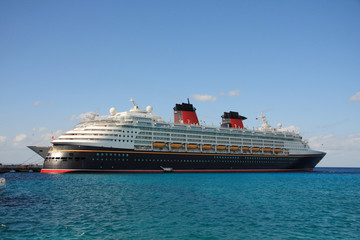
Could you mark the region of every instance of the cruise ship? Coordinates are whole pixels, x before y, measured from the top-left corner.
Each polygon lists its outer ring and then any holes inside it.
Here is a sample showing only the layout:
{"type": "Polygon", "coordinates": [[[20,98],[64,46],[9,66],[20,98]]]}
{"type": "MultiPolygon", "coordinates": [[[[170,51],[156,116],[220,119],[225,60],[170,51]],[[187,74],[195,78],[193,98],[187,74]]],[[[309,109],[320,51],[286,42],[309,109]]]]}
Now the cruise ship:
{"type": "Polygon", "coordinates": [[[175,105],[174,110],[174,122],[166,122],[158,115],[153,113],[153,109],[150,105],[144,110],[140,109],[132,98],[133,108],[124,112],[117,112],[115,108],[111,108],[109,116],[95,116],[85,121],[80,122],[74,129],[67,132],[52,141],[52,145],[49,149],[45,147],[39,148],[33,146],[30,148],[45,157],[41,173],[50,173],[88,172],[97,173],[152,173],[175,172],[275,172],[298,171],[311,171],[320,161],[325,156],[324,152],[312,150],[299,134],[282,128],[280,123],[277,128],[270,127],[265,116],[261,114],[262,124],[259,128],[251,130],[244,127],[243,121],[247,118],[234,111],[224,112],[221,125],[217,127],[207,126],[198,120],[195,107],[189,102],[175,105]]]}

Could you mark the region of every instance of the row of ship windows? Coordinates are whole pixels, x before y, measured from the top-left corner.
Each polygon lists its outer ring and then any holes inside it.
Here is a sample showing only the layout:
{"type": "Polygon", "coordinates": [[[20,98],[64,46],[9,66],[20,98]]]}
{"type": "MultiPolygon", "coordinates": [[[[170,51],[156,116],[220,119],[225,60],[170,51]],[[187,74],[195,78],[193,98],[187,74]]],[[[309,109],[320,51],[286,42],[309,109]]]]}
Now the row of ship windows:
{"type": "MultiPolygon", "coordinates": [[[[207,139],[216,139],[216,137],[203,136],[199,135],[195,135],[175,134],[155,133],[153,134],[150,132],[140,132],[139,136],[140,135],[152,136],[156,137],[160,136],[164,136],[170,138],[168,137],[187,138],[185,137],[189,138],[202,139],[200,138],[207,139]]],[[[218,139],[223,139],[227,140],[230,138],[222,138],[218,137],[218,139]]]]}
{"type": "MultiPolygon", "coordinates": [[[[238,130],[234,131],[233,130],[231,134],[229,131],[230,130],[220,129],[220,133],[218,132],[205,132],[201,129],[198,129],[201,131],[191,131],[190,129],[190,132],[194,134],[211,135],[220,135],[232,137],[234,133],[235,134],[252,135],[253,133],[252,131],[238,130]]],[[[140,127],[141,130],[157,132],[166,132],[185,133],[189,133],[189,131],[189,130],[176,129],[162,128],[144,127],[140,127]]],[[[268,133],[269,136],[264,136],[261,132],[261,135],[253,135],[252,138],[267,138],[272,140],[273,136],[285,138],[289,140],[293,140],[296,136],[292,135],[276,134],[278,135],[270,134],[268,133]]],[[[110,129],[97,129],[95,130],[104,131],[125,132],[124,130],[110,129]]],[[[117,127],[119,126],[113,125],[102,125],[100,126],[109,127],[117,127]]],[[[125,126],[128,128],[135,128],[137,129],[139,127],[129,126],[125,126]]],[[[214,129],[207,129],[208,131],[211,130],[216,130],[214,129]]],[[[132,132],[136,133],[138,132],[134,131],[132,132]]],[[[298,137],[297,138],[301,139],[302,138],[298,137]]]]}
{"type": "MultiPolygon", "coordinates": [[[[152,139],[157,140],[170,141],[170,138],[159,137],[143,136],[137,136],[136,139],[147,139],[151,140],[152,139]]],[[[172,141],[177,141],[184,142],[188,141],[189,142],[198,142],[202,140],[190,138],[186,139],[187,138],[171,138],[172,141]]],[[[236,144],[240,144],[251,145],[251,141],[232,140],[231,141],[230,139],[230,143],[236,144]]],[[[204,138],[203,137],[202,142],[215,143],[216,143],[216,141],[214,140],[209,140],[204,138]]],[[[262,142],[257,141],[253,141],[253,144],[256,145],[262,145],[262,142]]],[[[227,144],[229,141],[224,141],[218,140],[217,142],[227,144]]],[[[272,147],[273,143],[271,142],[264,142],[265,145],[271,145],[272,147]]],[[[275,146],[283,146],[283,144],[275,144],[275,146]]]]}
{"type": "MultiPolygon", "coordinates": [[[[208,139],[216,139],[216,137],[209,136],[199,135],[195,135],[187,134],[189,135],[183,134],[170,134],[160,133],[144,132],[140,132],[140,135],[146,135],[151,136],[149,135],[160,136],[165,136],[183,138],[192,138],[201,139],[199,138],[208,139]]],[[[229,140],[229,138],[223,137],[217,137],[219,139],[225,140],[229,140]]]]}
{"type": "MultiPolygon", "coordinates": [[[[133,140],[124,140],[118,139],[120,140],[114,139],[95,139],[92,138],[88,139],[84,139],[82,140],[87,140],[94,141],[92,140],[103,141],[108,141],[129,142],[133,142],[133,140]]],[[[230,142],[226,141],[217,141],[217,143],[222,144],[227,144],[230,142]]],[[[216,143],[216,141],[212,141],[208,140],[208,141],[203,140],[204,143],[216,143]]],[[[229,143],[234,144],[241,144],[241,142],[236,141],[232,141],[229,143]]],[[[63,140],[77,140],[79,139],[71,138],[63,138],[63,140]]],[[[166,140],[168,141],[170,139],[166,139],[156,138],[154,136],[154,140],[166,140]]],[[[197,142],[197,140],[195,139],[188,139],[188,142],[197,142]]],[[[184,139],[180,139],[174,138],[173,141],[185,141],[184,139]]],[[[149,139],[150,141],[150,138],[146,137],[137,137],[137,139],[149,139]]],[[[304,147],[292,147],[292,149],[301,149],[304,147]]],[[[135,141],[138,143],[147,143],[149,142],[141,141],[135,141]]],[[[284,145],[274,145],[282,147],[284,145]]],[[[244,143],[246,145],[250,145],[252,144],[248,144],[244,143]]],[[[259,144],[257,145],[261,145],[263,144],[259,144]]]]}
{"type": "MultiPolygon", "coordinates": [[[[108,134],[70,134],[72,135],[91,136],[109,136],[122,137],[133,138],[133,136],[131,135],[126,135],[108,134]]],[[[200,138],[201,140],[201,136],[188,136],[188,141],[198,141],[200,138]]],[[[219,137],[217,142],[226,143],[230,140],[228,139],[219,137]],[[227,140],[225,141],[219,141],[221,140],[227,140]]],[[[170,140],[170,138],[166,137],[155,137],[154,135],[153,139],[158,140],[170,140]]],[[[142,136],[137,136],[138,139],[152,139],[152,137],[142,136]]],[[[180,140],[184,141],[187,139],[185,138],[172,138],[175,140],[180,140]]],[[[209,139],[209,141],[216,139],[216,138],[203,138],[203,141],[205,141],[208,139],[209,139]]],[[[231,139],[231,142],[239,142],[242,140],[235,139],[231,139]]],[[[256,144],[260,144],[262,142],[257,141],[253,141],[255,145],[256,144]]],[[[243,141],[246,142],[251,142],[249,141],[243,141]]]]}
{"type": "Polygon", "coordinates": [[[115,132],[130,133],[137,133],[137,131],[128,131],[124,130],[108,129],[85,129],[85,131],[97,131],[106,132],[104,131],[109,132],[115,132]]]}
{"type": "MultiPolygon", "coordinates": [[[[252,141],[254,145],[255,144],[261,145],[264,141],[264,144],[283,144],[283,142],[279,141],[255,140],[253,139],[252,141]]],[[[201,136],[189,135],[187,136],[189,141],[191,140],[193,141],[201,138],[204,140],[209,139],[216,139],[215,137],[201,136]]],[[[221,143],[225,143],[230,140],[232,142],[240,142],[241,140],[234,138],[217,137],[218,140],[227,140],[225,141],[221,141],[221,143]]],[[[117,137],[118,135],[116,134],[92,134],[92,136],[113,136],[117,137]]],[[[242,140],[245,144],[250,144],[251,140],[252,139],[242,139],[242,140]]],[[[154,135],[161,136],[169,136],[170,134],[161,133],[159,134],[154,133],[154,135]]],[[[159,140],[170,140],[170,138],[166,138],[154,137],[154,139],[159,140]]],[[[152,135],[151,132],[142,132],[139,134],[144,135],[152,135]]],[[[121,137],[126,137],[131,138],[134,136],[128,135],[119,135],[120,138],[121,137]]],[[[175,140],[180,140],[185,141],[185,138],[173,138],[175,140]]],[[[146,139],[151,139],[151,137],[139,137],[137,138],[146,139]]],[[[180,137],[179,134],[172,134],[173,137],[180,137]]],[[[135,131],[127,131],[127,133],[138,133],[135,131]]],[[[88,134],[72,134],[75,135],[90,135],[88,134]]],[[[182,137],[185,137],[185,135],[182,135],[182,137]]]]}
{"type": "MultiPolygon", "coordinates": [[[[249,160],[231,160],[227,159],[211,160],[192,160],[176,159],[172,160],[164,159],[135,159],[132,161],[137,162],[173,162],[192,163],[217,163],[221,162],[232,163],[269,163],[273,164],[274,163],[278,163],[291,162],[291,159],[285,159],[289,161],[269,161],[249,160]]],[[[92,158],[93,161],[118,161],[129,162],[129,159],[111,158],[92,158]]]]}
{"type": "MultiPolygon", "coordinates": [[[[211,160],[182,160],[174,159],[176,160],[160,159],[134,159],[134,162],[174,162],[195,163],[216,163],[220,162],[235,163],[284,163],[284,161],[284,160],[280,161],[274,161],[276,160],[268,161],[258,161],[261,159],[255,160],[256,159],[246,160],[231,160],[227,159],[211,160]]],[[[130,159],[110,158],[92,158],[93,161],[109,161],[119,161],[128,162],[129,160],[130,159]]],[[[45,161],[55,160],[56,161],[60,160],[64,161],[71,160],[74,158],[60,157],[53,158],[55,157],[51,158],[46,158],[45,161]]],[[[285,162],[290,162],[295,159],[289,158],[285,160],[285,162]]],[[[82,160],[86,159],[82,157],[83,158],[75,158],[76,161],[82,160]]]]}
{"type": "MultiPolygon", "coordinates": [[[[152,144],[153,142],[154,141],[148,140],[134,140],[135,144],[152,144]]],[[[213,141],[202,141],[202,144],[214,144],[217,142],[213,141]]],[[[250,146],[254,146],[250,144],[233,143],[230,144],[235,145],[250,146]]],[[[275,145],[275,147],[281,147],[279,148],[283,147],[283,145],[279,146],[280,145],[275,145]]],[[[274,147],[270,145],[266,146],[263,147],[274,147]]],[[[194,144],[198,144],[198,142],[193,142],[194,144]]],[[[175,143],[176,142],[177,142],[175,139],[173,139],[175,143]]],[[[179,142],[183,142],[184,141],[179,141],[179,142]]],[[[219,141],[218,143],[220,143],[219,141]]],[[[225,144],[227,144],[226,142],[225,144]]]]}
{"type": "Polygon", "coordinates": [[[105,158],[106,159],[102,158],[92,158],[93,161],[97,160],[98,161],[105,161],[103,160],[108,161],[108,160],[113,161],[124,161],[122,162],[127,161],[128,163],[128,159],[123,159],[109,158],[111,159],[105,158]]]}
{"type": "MultiPolygon", "coordinates": [[[[51,160],[49,159],[57,160],[61,159],[62,160],[67,160],[67,159],[71,160],[74,158],[70,157],[69,158],[67,157],[46,157],[45,160],[51,160]]],[[[79,158],[81,157],[76,157],[73,159],[77,160],[81,160],[79,159],[83,160],[86,158],[84,157],[79,158]]]]}
{"type": "MultiPolygon", "coordinates": [[[[285,158],[269,157],[245,157],[246,160],[281,160],[285,158]]],[[[219,159],[240,159],[240,157],[234,156],[214,156],[214,158],[219,159]]],[[[284,160],[288,160],[293,161],[297,159],[295,158],[291,158],[289,157],[284,160]]]]}
{"type": "Polygon", "coordinates": [[[133,136],[131,135],[125,135],[109,134],[67,134],[67,136],[109,136],[122,137],[133,138],[133,136]]]}
{"type": "Polygon", "coordinates": [[[121,153],[123,154],[119,153],[96,153],[96,156],[113,156],[117,157],[115,156],[122,157],[120,156],[124,157],[128,157],[129,155],[130,154],[121,153]]]}
{"type": "MultiPolygon", "coordinates": [[[[129,154],[125,153],[96,153],[96,156],[103,156],[107,157],[108,156],[113,157],[111,156],[118,157],[129,157],[129,154]]],[[[236,156],[213,156],[214,159],[239,159],[242,157],[236,156]]],[[[275,158],[263,157],[245,157],[245,159],[252,159],[259,160],[261,159],[266,160],[270,160],[275,158]]]]}
{"type": "Polygon", "coordinates": [[[229,137],[213,136],[204,135],[203,133],[197,134],[196,135],[190,134],[182,134],[170,133],[172,134],[167,133],[149,132],[141,132],[138,134],[142,135],[146,135],[163,136],[181,137],[190,137],[200,139],[198,138],[215,139],[229,140],[229,137]]]}
{"type": "MultiPolygon", "coordinates": [[[[125,161],[128,161],[129,154],[121,153],[96,153],[96,157],[102,157],[95,160],[100,160],[98,159],[104,160],[103,157],[106,157],[105,160],[108,160],[107,157],[126,157],[125,161]]],[[[284,160],[283,158],[263,157],[253,157],[247,156],[249,157],[245,157],[245,160],[273,160],[271,161],[278,160],[284,160]]],[[[238,160],[242,158],[243,157],[235,156],[213,156],[214,159],[227,160],[238,160]]],[[[60,159],[63,160],[67,160],[67,159],[71,160],[74,158],[70,157],[69,158],[65,157],[47,157],[44,159],[48,160],[52,159],[56,160],[60,159]]],[[[76,157],[73,159],[78,160],[85,160],[85,157],[76,157]]],[[[297,159],[295,158],[289,158],[291,157],[284,159],[286,160],[293,161],[297,159]]],[[[210,160],[183,160],[186,161],[212,161],[210,160]]],[[[160,159],[160,161],[183,161],[181,160],[164,160],[160,159]]],[[[109,160],[117,160],[112,158],[109,160]]],[[[92,158],[93,161],[96,158],[92,158]]],[[[138,159],[134,159],[135,162],[138,159]]],[[[122,159],[118,159],[119,161],[122,159]]],[[[145,161],[149,161],[148,160],[145,160],[145,161]]],[[[124,161],[124,159],[121,160],[124,161]]],[[[138,161],[140,161],[139,158],[138,161]]],[[[150,161],[152,161],[153,160],[149,160],[150,161]]]]}
{"type": "MultiPolygon", "coordinates": [[[[252,131],[232,131],[232,133],[231,134],[229,130],[221,129],[220,128],[220,132],[206,132],[201,129],[200,131],[183,130],[179,129],[158,128],[146,127],[140,127],[140,129],[149,131],[168,132],[184,133],[188,133],[191,132],[192,134],[213,135],[219,135],[228,136],[230,137],[234,135],[232,134],[252,135],[254,137],[263,138],[265,137],[271,139],[276,136],[276,137],[280,137],[285,138],[291,140],[295,138],[297,136],[292,135],[288,135],[278,134],[277,135],[266,133],[269,135],[264,137],[263,133],[257,133],[257,135],[253,135],[252,131]]],[[[209,130],[211,129],[207,129],[207,131],[209,130]]]]}
{"type": "Polygon", "coordinates": [[[114,139],[97,139],[99,138],[94,139],[94,138],[85,139],[81,138],[83,139],[71,138],[63,138],[60,140],[82,140],[93,141],[97,140],[95,141],[113,141],[117,142],[115,141],[122,142],[133,142],[133,140],[126,140],[122,139],[124,140],[118,139],[120,140],[114,139]]]}

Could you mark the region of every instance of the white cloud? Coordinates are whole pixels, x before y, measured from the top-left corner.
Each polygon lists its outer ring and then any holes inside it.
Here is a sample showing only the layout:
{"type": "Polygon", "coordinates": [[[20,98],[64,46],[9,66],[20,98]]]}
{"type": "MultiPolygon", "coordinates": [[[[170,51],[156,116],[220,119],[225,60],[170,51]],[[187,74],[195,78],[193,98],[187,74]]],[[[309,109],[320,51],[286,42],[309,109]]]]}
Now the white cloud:
{"type": "Polygon", "coordinates": [[[349,102],[360,101],[360,91],[358,92],[349,99],[349,102]]]}
{"type": "Polygon", "coordinates": [[[27,137],[27,135],[25,134],[21,134],[17,136],[16,136],[13,141],[14,146],[18,146],[20,143],[20,142],[24,141],[27,137]]]}
{"type": "Polygon", "coordinates": [[[32,104],[35,106],[37,106],[41,104],[43,103],[40,101],[36,101],[32,104]]]}
{"type": "Polygon", "coordinates": [[[360,161],[358,156],[360,155],[360,133],[355,133],[344,136],[337,136],[333,134],[318,136],[313,137],[308,140],[310,145],[312,149],[326,152],[327,154],[320,166],[325,166],[348,167],[360,167],[360,161]]]}
{"type": "Polygon", "coordinates": [[[37,127],[31,130],[39,134],[30,134],[30,136],[25,134],[20,134],[17,136],[10,139],[10,138],[4,136],[0,136],[0,162],[4,164],[12,164],[23,163],[25,159],[32,159],[26,163],[34,163],[41,164],[43,163],[43,159],[31,150],[26,147],[33,145],[38,146],[51,146],[52,136],[56,139],[65,131],[62,130],[52,131],[48,129],[43,129],[41,133],[37,131],[37,127]]]}
{"type": "Polygon", "coordinates": [[[236,90],[230,91],[228,94],[228,96],[239,96],[240,94],[240,92],[237,88],[236,90]]]}
{"type": "Polygon", "coordinates": [[[88,113],[83,113],[79,115],[74,115],[69,119],[74,120],[79,119],[83,121],[88,120],[93,120],[98,116],[100,115],[96,112],[86,112],[88,113]]]}
{"type": "Polygon", "coordinates": [[[300,133],[300,127],[295,126],[291,125],[292,126],[283,127],[282,126],[280,130],[283,131],[287,131],[291,132],[300,133]]]}
{"type": "Polygon", "coordinates": [[[210,101],[216,101],[217,99],[217,97],[209,95],[205,95],[195,94],[196,95],[192,95],[191,97],[196,100],[201,101],[205,101],[203,102],[210,101]]]}
{"type": "Polygon", "coordinates": [[[16,136],[14,140],[14,142],[20,142],[26,139],[27,138],[26,134],[21,134],[17,136],[16,136]]]}
{"type": "MultiPolygon", "coordinates": [[[[191,97],[196,100],[205,102],[208,101],[217,101],[217,96],[208,95],[204,94],[195,94],[191,96],[191,97]]],[[[229,93],[221,92],[217,95],[219,96],[231,96],[229,97],[239,96],[241,94],[240,90],[236,89],[234,90],[227,92],[229,93]]]]}
{"type": "Polygon", "coordinates": [[[356,133],[358,134],[351,134],[345,137],[342,137],[336,136],[332,134],[320,136],[317,136],[309,139],[309,141],[313,146],[318,148],[323,147],[329,150],[330,151],[335,151],[344,150],[349,151],[356,150],[360,151],[360,133],[356,133]]]}
{"type": "Polygon", "coordinates": [[[47,127],[40,127],[39,130],[39,132],[42,132],[48,129],[47,127]]]}

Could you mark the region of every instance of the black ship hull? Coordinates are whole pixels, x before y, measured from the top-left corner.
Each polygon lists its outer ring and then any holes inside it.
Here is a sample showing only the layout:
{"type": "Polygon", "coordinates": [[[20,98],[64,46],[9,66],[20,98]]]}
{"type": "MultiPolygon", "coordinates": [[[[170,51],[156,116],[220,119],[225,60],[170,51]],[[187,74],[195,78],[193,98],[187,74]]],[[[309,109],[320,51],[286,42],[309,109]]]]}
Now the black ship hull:
{"type": "Polygon", "coordinates": [[[138,151],[134,150],[109,148],[66,145],[56,145],[49,152],[44,161],[42,173],[90,172],[117,173],[136,173],[177,172],[272,172],[295,171],[311,171],[326,154],[319,151],[319,154],[303,155],[238,154],[222,153],[176,152],[154,151],[138,151]]]}

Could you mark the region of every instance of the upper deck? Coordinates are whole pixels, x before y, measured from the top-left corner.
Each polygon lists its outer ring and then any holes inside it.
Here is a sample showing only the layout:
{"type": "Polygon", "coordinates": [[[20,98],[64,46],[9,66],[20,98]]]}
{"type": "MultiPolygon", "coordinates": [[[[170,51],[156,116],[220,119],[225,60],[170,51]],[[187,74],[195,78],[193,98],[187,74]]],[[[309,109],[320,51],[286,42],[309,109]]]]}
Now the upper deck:
{"type": "Polygon", "coordinates": [[[116,113],[114,108],[110,109],[110,115],[98,117],[81,122],[74,129],[67,132],[51,143],[56,144],[66,144],[96,146],[120,148],[149,150],[153,150],[158,146],[165,146],[155,150],[166,151],[202,151],[206,144],[207,151],[222,152],[224,150],[230,152],[230,148],[237,148],[239,152],[243,152],[241,148],[260,149],[259,153],[264,153],[264,148],[267,152],[274,153],[276,149],[281,149],[281,154],[287,154],[291,152],[305,153],[309,151],[309,147],[299,134],[281,129],[271,128],[262,114],[263,124],[257,129],[236,128],[207,126],[204,124],[185,124],[181,123],[165,122],[159,115],[152,113],[152,107],[148,106],[146,111],[142,110],[134,103],[134,108],[127,112],[116,113]],[[182,146],[175,149],[170,148],[173,143],[177,146],[182,146]],[[216,146],[221,146],[222,150],[218,150],[216,146]],[[190,145],[195,148],[187,148],[190,145]]]}

